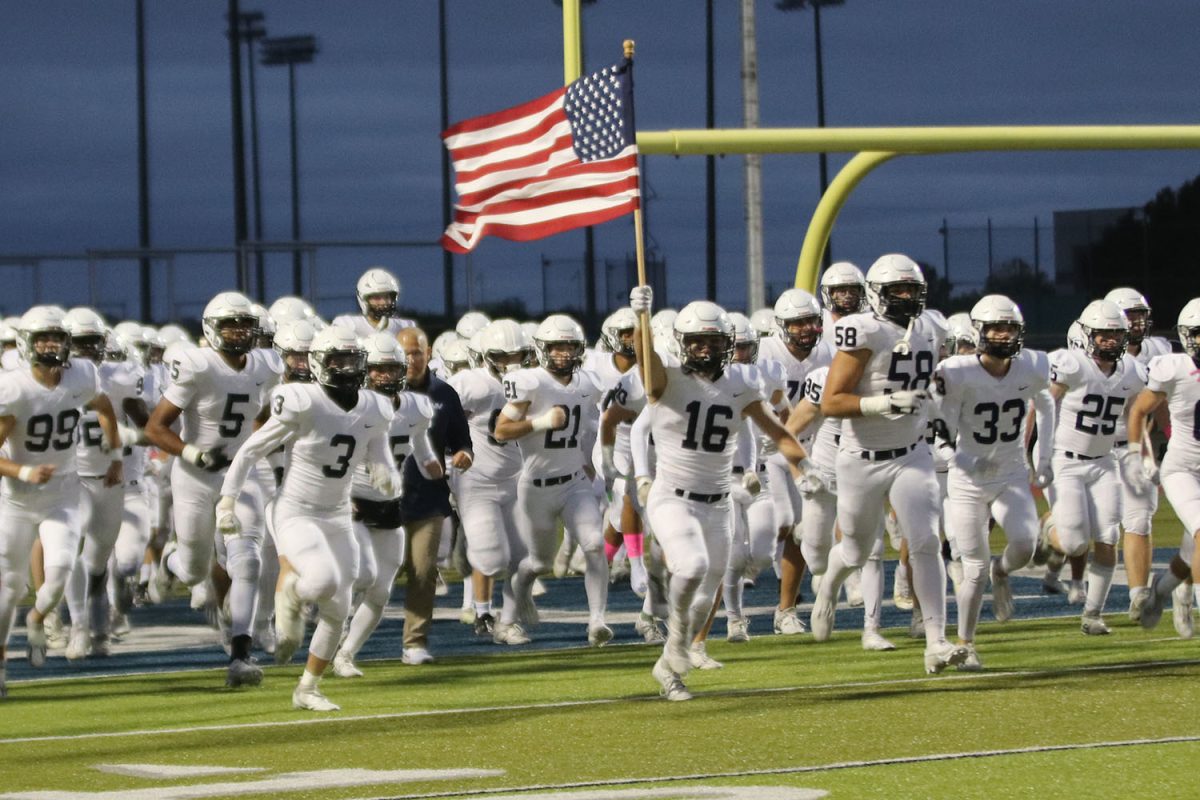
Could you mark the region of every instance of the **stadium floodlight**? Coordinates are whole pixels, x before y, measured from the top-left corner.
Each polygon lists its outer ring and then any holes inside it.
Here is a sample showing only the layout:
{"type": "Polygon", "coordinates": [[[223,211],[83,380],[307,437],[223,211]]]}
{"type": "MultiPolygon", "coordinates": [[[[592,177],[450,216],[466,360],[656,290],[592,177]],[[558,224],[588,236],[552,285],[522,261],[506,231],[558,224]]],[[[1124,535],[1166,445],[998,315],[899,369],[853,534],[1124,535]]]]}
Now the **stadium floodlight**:
{"type": "Polygon", "coordinates": [[[292,239],[296,246],[293,252],[293,293],[300,296],[303,292],[301,254],[298,244],[301,238],[298,173],[298,147],[295,78],[295,68],[297,64],[311,63],[319,49],[316,38],[310,35],[264,38],[261,42],[261,62],[263,66],[288,66],[291,158],[292,239]]]}

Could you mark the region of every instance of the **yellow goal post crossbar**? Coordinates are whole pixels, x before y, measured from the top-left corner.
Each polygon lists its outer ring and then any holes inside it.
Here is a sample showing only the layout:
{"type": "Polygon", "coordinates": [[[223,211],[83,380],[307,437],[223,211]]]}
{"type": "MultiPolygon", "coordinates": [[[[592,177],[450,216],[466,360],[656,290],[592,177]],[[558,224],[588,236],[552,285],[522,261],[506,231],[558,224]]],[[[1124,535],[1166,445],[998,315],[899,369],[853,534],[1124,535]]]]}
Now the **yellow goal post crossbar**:
{"type": "Polygon", "coordinates": [[[786,153],[853,152],[857,154],[841,169],[820,200],[810,222],[801,251],[794,285],[815,292],[820,261],[836,218],[853,189],[875,168],[897,156],[996,151],[1200,149],[1200,125],[1114,125],[1110,126],[989,126],[858,128],[701,129],[638,132],[637,141],[640,154],[667,155],[781,154],[786,153]]]}

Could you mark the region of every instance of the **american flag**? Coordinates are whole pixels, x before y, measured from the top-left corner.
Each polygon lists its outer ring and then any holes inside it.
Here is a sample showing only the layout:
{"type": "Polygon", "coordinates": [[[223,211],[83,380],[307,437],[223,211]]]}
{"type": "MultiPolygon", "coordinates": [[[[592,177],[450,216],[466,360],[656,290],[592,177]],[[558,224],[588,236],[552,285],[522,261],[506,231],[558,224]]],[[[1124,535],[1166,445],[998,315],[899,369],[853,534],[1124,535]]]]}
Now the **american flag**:
{"type": "Polygon", "coordinates": [[[639,180],[633,114],[630,62],[625,60],[521,106],[459,122],[441,134],[455,166],[458,197],[454,220],[442,236],[442,247],[453,252],[468,253],[486,235],[517,241],[530,241],[575,228],[598,224],[628,213],[639,207],[639,180]]]}

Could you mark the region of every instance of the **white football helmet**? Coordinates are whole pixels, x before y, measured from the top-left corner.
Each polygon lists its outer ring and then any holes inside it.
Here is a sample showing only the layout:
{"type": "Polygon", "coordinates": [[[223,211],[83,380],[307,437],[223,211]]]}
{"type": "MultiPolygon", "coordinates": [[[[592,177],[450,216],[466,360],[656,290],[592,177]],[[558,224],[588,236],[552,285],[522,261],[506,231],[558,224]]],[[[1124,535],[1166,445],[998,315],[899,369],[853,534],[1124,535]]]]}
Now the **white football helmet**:
{"type": "Polygon", "coordinates": [[[137,351],[131,342],[113,330],[108,330],[105,336],[103,344],[103,360],[111,362],[123,362],[129,360],[131,356],[137,357],[137,351]]]}
{"type": "Polygon", "coordinates": [[[366,372],[366,353],[351,329],[338,325],[332,325],[314,335],[308,356],[309,368],[315,381],[321,385],[340,390],[356,389],[362,386],[366,372]]]}
{"type": "Polygon", "coordinates": [[[442,352],[442,360],[448,374],[452,375],[463,370],[471,368],[471,358],[465,340],[458,338],[447,342],[444,346],[442,352]]]}
{"type": "Polygon", "coordinates": [[[758,334],[760,339],[766,337],[775,335],[775,313],[773,308],[765,307],[753,312],[749,317],[750,322],[758,334]]]}
{"type": "Polygon", "coordinates": [[[472,368],[477,368],[483,365],[483,352],[481,342],[482,333],[484,329],[481,329],[466,340],[466,344],[472,368]]]}
{"type": "Polygon", "coordinates": [[[978,349],[982,352],[998,358],[1011,358],[1017,355],[1022,348],[1025,325],[1023,315],[1016,303],[1002,295],[995,294],[983,296],[970,311],[970,318],[977,337],[978,349]],[[1001,340],[990,340],[988,337],[989,327],[1000,326],[1015,326],[1015,333],[1011,337],[1001,340]]]}
{"type": "Polygon", "coordinates": [[[757,359],[759,344],[759,334],[752,325],[750,319],[740,312],[728,312],[728,316],[734,327],[734,343],[735,347],[734,360],[740,363],[753,364],[757,359]]]}
{"type": "Polygon", "coordinates": [[[65,326],[65,311],[57,306],[41,305],[32,307],[23,314],[19,321],[17,345],[19,354],[28,364],[56,367],[67,364],[70,354],[70,335],[65,326]],[[40,343],[44,344],[40,351],[36,345],[40,343]],[[38,342],[43,339],[48,341],[38,342]]]}
{"type": "Polygon", "coordinates": [[[1195,360],[1200,350],[1200,303],[1200,298],[1193,298],[1182,308],[1177,320],[1177,331],[1180,342],[1185,352],[1195,360]]]}
{"type": "Polygon", "coordinates": [[[265,306],[256,302],[252,302],[251,306],[256,316],[257,320],[255,335],[256,340],[255,347],[260,348],[271,348],[273,344],[273,338],[276,332],[277,328],[265,306]]]}
{"type": "Polygon", "coordinates": [[[480,351],[485,364],[497,377],[505,373],[521,368],[528,358],[530,344],[520,325],[512,319],[500,319],[492,322],[478,334],[480,351]]]}
{"type": "Polygon", "coordinates": [[[254,337],[258,324],[258,318],[249,299],[238,291],[219,292],[206,306],[202,315],[202,332],[212,349],[236,355],[242,355],[249,352],[255,345],[254,337]]]}
{"type": "Polygon", "coordinates": [[[536,335],[539,323],[532,321],[527,321],[520,324],[527,340],[530,344],[527,357],[524,366],[528,368],[536,367],[538,364],[538,359],[536,351],[532,344],[536,335]]]}
{"type": "Polygon", "coordinates": [[[433,341],[431,345],[431,355],[435,358],[441,358],[444,348],[449,342],[460,338],[456,332],[452,330],[447,330],[439,334],[433,341]]]}
{"type": "Polygon", "coordinates": [[[685,371],[716,375],[728,365],[732,359],[734,350],[734,325],[721,307],[709,301],[695,301],[682,308],[673,325],[675,339],[678,344],[682,366],[685,371]],[[716,337],[714,345],[711,337],[716,337]]]}
{"type": "Polygon", "coordinates": [[[400,293],[400,283],[389,271],[381,267],[371,267],[359,279],[356,286],[356,294],[361,313],[365,316],[370,312],[381,318],[389,318],[394,316],[400,293]]]}
{"type": "Polygon", "coordinates": [[[534,346],[540,365],[552,374],[562,377],[570,376],[581,367],[586,348],[586,340],[584,332],[579,323],[566,314],[555,314],[546,318],[539,326],[534,339],[534,346]],[[563,343],[573,345],[567,351],[552,355],[549,346],[563,343]]]}
{"type": "Polygon", "coordinates": [[[0,323],[0,345],[6,349],[10,347],[15,347],[17,342],[18,332],[19,317],[11,316],[3,319],[0,323]]]}
{"type": "Polygon", "coordinates": [[[1129,344],[1139,345],[1150,331],[1152,326],[1152,315],[1151,308],[1144,295],[1130,287],[1113,288],[1103,299],[1114,303],[1124,312],[1129,323],[1129,344]]]}
{"type": "Polygon", "coordinates": [[[268,308],[268,312],[277,327],[289,321],[301,319],[309,319],[316,316],[316,312],[308,302],[300,298],[292,296],[287,296],[276,299],[268,308]]]}
{"type": "Polygon", "coordinates": [[[304,320],[293,320],[279,326],[273,338],[273,346],[283,362],[284,369],[283,382],[312,382],[312,375],[308,361],[308,355],[311,351],[317,332],[310,323],[304,320]]]}
{"type": "Polygon", "coordinates": [[[1107,361],[1117,361],[1125,352],[1129,337],[1129,323],[1123,311],[1115,303],[1105,300],[1096,300],[1088,304],[1078,319],[1084,338],[1084,348],[1088,355],[1097,357],[1107,361]],[[1096,336],[1104,332],[1115,332],[1119,334],[1116,344],[1100,346],[1096,342],[1096,336]]]}
{"type": "Polygon", "coordinates": [[[946,342],[947,354],[952,355],[958,354],[961,347],[966,346],[970,347],[972,353],[978,346],[977,333],[972,322],[970,312],[957,312],[947,317],[947,326],[948,330],[946,342]]]}
{"type": "Polygon", "coordinates": [[[820,307],[815,297],[803,289],[794,288],[783,292],[774,305],[774,319],[777,335],[786,343],[803,350],[811,350],[819,342],[822,331],[822,316],[820,307]],[[801,332],[794,334],[789,333],[788,325],[802,325],[801,332]]]}
{"type": "Polygon", "coordinates": [[[616,310],[604,320],[601,330],[601,340],[606,344],[609,351],[632,358],[635,354],[635,346],[633,341],[632,334],[637,324],[637,315],[627,306],[616,310]],[[626,345],[623,335],[624,331],[629,331],[631,335],[626,345]]]}
{"type": "Polygon", "coordinates": [[[678,311],[670,308],[663,308],[653,314],[650,321],[652,333],[656,335],[661,334],[673,338],[673,328],[674,322],[678,315],[678,311]]]}
{"type": "Polygon", "coordinates": [[[366,384],[369,389],[393,398],[406,389],[408,363],[404,350],[395,336],[381,331],[368,337],[362,342],[366,353],[367,375],[366,384]]]}
{"type": "Polygon", "coordinates": [[[864,310],[866,306],[866,280],[861,270],[850,261],[839,261],[830,265],[823,273],[820,282],[820,293],[823,307],[840,315],[854,314],[864,310]],[[858,289],[839,302],[832,296],[835,291],[840,295],[847,289],[858,289]]]}
{"type": "MultiPolygon", "coordinates": [[[[189,333],[181,327],[171,323],[162,326],[159,330],[159,338],[163,341],[164,347],[179,342],[185,342],[194,343],[194,341],[189,333]]],[[[119,331],[120,324],[116,327],[119,331]]]]}
{"type": "Polygon", "coordinates": [[[63,318],[63,325],[71,337],[71,351],[72,355],[98,363],[104,358],[107,327],[100,315],[89,307],[75,307],[68,311],[63,318]]]}
{"type": "Polygon", "coordinates": [[[467,311],[460,318],[456,324],[455,331],[461,338],[469,340],[473,335],[484,328],[492,320],[485,314],[478,311],[467,311]]]}
{"type": "Polygon", "coordinates": [[[889,320],[904,328],[924,310],[927,293],[927,285],[920,267],[910,258],[901,254],[887,254],[876,260],[866,275],[867,289],[866,294],[868,303],[877,317],[889,320]],[[908,296],[902,296],[900,292],[905,292],[908,296]]]}
{"type": "Polygon", "coordinates": [[[1076,320],[1069,325],[1067,333],[1067,344],[1069,349],[1086,349],[1086,339],[1081,324],[1076,320]]]}

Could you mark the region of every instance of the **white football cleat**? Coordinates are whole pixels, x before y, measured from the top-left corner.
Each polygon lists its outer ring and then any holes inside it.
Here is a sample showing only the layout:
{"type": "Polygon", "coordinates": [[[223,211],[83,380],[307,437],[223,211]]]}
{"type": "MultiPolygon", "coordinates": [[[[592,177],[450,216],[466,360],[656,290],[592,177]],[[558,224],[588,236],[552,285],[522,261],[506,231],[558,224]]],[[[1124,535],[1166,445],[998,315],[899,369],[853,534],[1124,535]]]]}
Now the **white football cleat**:
{"type": "Polygon", "coordinates": [[[1141,619],[1142,611],[1149,598],[1149,591],[1137,591],[1131,587],[1130,592],[1130,604],[1128,614],[1130,621],[1136,623],[1140,623],[1141,619]]]}
{"type": "Polygon", "coordinates": [[[727,641],[731,643],[741,643],[748,642],[751,637],[748,629],[749,625],[748,620],[744,617],[727,617],[727,641]]]}
{"type": "Polygon", "coordinates": [[[294,709],[322,712],[338,711],[341,707],[326,698],[317,686],[307,689],[298,685],[293,694],[292,700],[294,709]]]}
{"type": "Polygon", "coordinates": [[[784,609],[776,609],[774,613],[774,619],[773,623],[774,633],[781,635],[797,635],[806,633],[806,629],[802,621],[799,617],[795,606],[784,609]]]}
{"type": "Polygon", "coordinates": [[[863,606],[864,602],[861,586],[861,569],[857,569],[848,576],[844,584],[848,606],[853,607],[859,607],[863,606]]]}
{"type": "Polygon", "coordinates": [[[644,641],[651,644],[661,644],[666,642],[666,635],[662,623],[651,615],[641,612],[639,618],[635,622],[635,631],[642,636],[644,641]]]}
{"type": "Polygon", "coordinates": [[[822,593],[817,595],[810,616],[810,625],[814,640],[820,642],[828,641],[833,631],[836,611],[834,605],[825,599],[825,595],[822,593]]]}
{"type": "Polygon", "coordinates": [[[923,616],[919,608],[914,608],[912,612],[910,620],[909,633],[910,638],[917,639],[925,639],[925,628],[923,616]]]}
{"type": "Polygon", "coordinates": [[[252,646],[264,652],[269,655],[273,655],[276,650],[276,634],[273,626],[269,621],[261,626],[257,625],[252,637],[252,646]]]}
{"type": "Polygon", "coordinates": [[[532,641],[520,623],[506,624],[498,623],[493,634],[493,642],[497,644],[514,645],[512,646],[528,644],[532,641]]]}
{"type": "Polygon", "coordinates": [[[652,671],[653,676],[660,686],[660,695],[670,701],[674,702],[691,700],[693,696],[687,689],[681,677],[672,671],[666,662],[665,658],[660,658],[655,664],[652,671]]]}
{"type": "Polygon", "coordinates": [[[663,657],[671,671],[681,677],[685,677],[691,668],[690,649],[690,644],[684,629],[677,628],[669,618],[667,626],[668,630],[663,657]]]}
{"type": "Polygon", "coordinates": [[[927,674],[939,674],[948,666],[958,666],[966,662],[970,652],[966,646],[956,645],[944,640],[939,644],[926,648],[924,656],[925,664],[925,670],[927,674]]]}
{"type": "Polygon", "coordinates": [[[46,634],[49,649],[60,649],[65,647],[68,642],[68,634],[64,627],[59,610],[54,608],[44,616],[43,626],[46,634]]]}
{"type": "Polygon", "coordinates": [[[232,688],[244,686],[257,686],[261,684],[263,677],[263,670],[257,664],[252,661],[240,659],[234,659],[229,662],[227,670],[226,686],[232,688]]]}
{"type": "Polygon", "coordinates": [[[449,587],[440,570],[436,571],[435,584],[435,596],[441,597],[449,595],[449,587]]]}
{"type": "Polygon", "coordinates": [[[703,670],[714,670],[723,668],[723,663],[716,660],[707,654],[705,642],[701,641],[692,643],[689,653],[690,664],[692,668],[703,670]]]}
{"type": "Polygon", "coordinates": [[[1085,613],[1081,616],[1081,632],[1086,635],[1094,636],[1099,635],[1107,635],[1111,633],[1110,629],[1103,620],[1099,612],[1085,613]]]}
{"type": "Polygon", "coordinates": [[[435,660],[431,653],[425,647],[406,647],[402,650],[402,664],[417,666],[431,663],[435,660]]]}
{"type": "Polygon", "coordinates": [[[109,636],[102,634],[96,634],[91,636],[90,645],[90,656],[98,658],[105,658],[111,655],[111,649],[109,636]]]}
{"type": "Polygon", "coordinates": [[[540,616],[537,607],[530,593],[520,593],[516,595],[517,608],[516,606],[517,617],[523,627],[531,629],[539,624],[540,616]]]}
{"type": "Polygon", "coordinates": [[[969,672],[983,671],[983,665],[973,644],[966,644],[967,656],[957,666],[958,671],[969,672]]]}
{"type": "Polygon", "coordinates": [[[43,624],[33,622],[31,618],[33,611],[32,608],[26,617],[27,652],[29,665],[34,668],[41,668],[45,666],[47,651],[47,641],[43,624]]]}
{"type": "Polygon", "coordinates": [[[530,592],[532,597],[539,597],[546,594],[548,590],[540,579],[535,578],[531,586],[530,592]]]}
{"type": "Polygon", "coordinates": [[[1070,580],[1067,596],[1067,601],[1069,605],[1083,605],[1086,601],[1086,589],[1082,580],[1070,580]]]}
{"type": "Polygon", "coordinates": [[[473,607],[467,607],[460,610],[459,620],[463,625],[473,626],[476,618],[476,614],[473,607]]]}
{"type": "Polygon", "coordinates": [[[1194,637],[1193,604],[1194,597],[1192,586],[1189,582],[1183,581],[1173,592],[1173,621],[1176,632],[1181,638],[1188,639],[1194,637]]]}
{"type": "Polygon", "coordinates": [[[613,639],[613,630],[603,622],[599,622],[589,625],[588,632],[588,642],[590,646],[599,648],[603,646],[613,639]]]}
{"type": "Polygon", "coordinates": [[[628,560],[631,568],[630,577],[630,581],[631,589],[637,597],[644,599],[649,589],[649,580],[647,571],[642,557],[635,557],[628,560]]]}
{"type": "Polygon", "coordinates": [[[70,633],[64,655],[68,661],[78,661],[84,659],[89,655],[91,643],[89,632],[81,625],[76,625],[72,624],[70,633]]]}
{"type": "Polygon", "coordinates": [[[355,664],[352,657],[340,649],[333,660],[332,665],[333,672],[337,677],[346,678],[354,678],[363,677],[363,673],[355,664]]]}
{"type": "Polygon", "coordinates": [[[864,630],[862,637],[862,646],[863,650],[880,652],[887,651],[892,651],[896,649],[895,645],[875,630],[864,630]]]}
{"type": "Polygon", "coordinates": [[[1012,618],[1014,605],[1012,591],[1009,576],[1001,571],[999,559],[993,558],[990,564],[990,575],[992,586],[992,608],[995,619],[999,622],[1007,622],[1012,618]]]}

